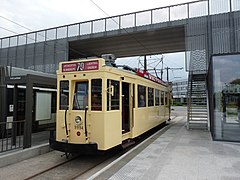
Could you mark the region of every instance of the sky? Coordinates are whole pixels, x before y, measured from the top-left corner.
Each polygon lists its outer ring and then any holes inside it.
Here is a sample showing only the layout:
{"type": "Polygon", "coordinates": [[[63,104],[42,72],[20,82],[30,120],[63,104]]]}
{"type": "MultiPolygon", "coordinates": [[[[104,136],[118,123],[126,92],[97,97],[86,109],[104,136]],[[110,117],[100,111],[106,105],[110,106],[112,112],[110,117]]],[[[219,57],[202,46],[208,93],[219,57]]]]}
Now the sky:
{"type": "MultiPolygon", "coordinates": [[[[59,26],[74,23],[90,20],[127,13],[149,9],[167,6],[186,2],[190,2],[194,0],[123,0],[56,0],[1,0],[0,11],[0,38],[13,35],[59,26]],[[31,30],[27,30],[9,21],[9,20],[13,21],[31,30]],[[105,13],[99,9],[99,7],[106,12],[105,13]]],[[[175,67],[184,67],[184,62],[185,60],[184,53],[178,53],[176,54],[168,54],[164,55],[164,66],[175,67]]],[[[172,72],[172,76],[170,72],[170,78],[174,80],[177,77],[186,78],[187,74],[183,69],[181,72],[177,70],[172,72]]],[[[137,64],[141,57],[135,57],[137,64]]],[[[155,58],[162,56],[160,54],[159,56],[155,56],[155,58]]]]}

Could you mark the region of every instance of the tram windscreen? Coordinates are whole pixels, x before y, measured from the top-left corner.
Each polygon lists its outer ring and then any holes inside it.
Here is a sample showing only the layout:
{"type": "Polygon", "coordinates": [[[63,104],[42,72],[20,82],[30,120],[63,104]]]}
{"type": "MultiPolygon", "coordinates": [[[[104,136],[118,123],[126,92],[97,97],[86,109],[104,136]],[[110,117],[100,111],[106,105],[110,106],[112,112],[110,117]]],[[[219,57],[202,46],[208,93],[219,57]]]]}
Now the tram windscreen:
{"type": "Polygon", "coordinates": [[[73,110],[84,110],[88,104],[88,82],[77,82],[75,88],[73,103],[73,110]]]}

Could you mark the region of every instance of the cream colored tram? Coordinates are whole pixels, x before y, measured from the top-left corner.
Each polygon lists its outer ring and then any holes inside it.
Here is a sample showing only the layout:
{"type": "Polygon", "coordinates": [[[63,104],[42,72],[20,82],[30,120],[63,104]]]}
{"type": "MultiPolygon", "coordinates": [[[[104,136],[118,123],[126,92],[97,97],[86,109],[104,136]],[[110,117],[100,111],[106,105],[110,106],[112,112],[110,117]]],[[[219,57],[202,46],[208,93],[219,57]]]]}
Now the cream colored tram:
{"type": "Polygon", "coordinates": [[[122,144],[126,140],[135,138],[147,131],[155,127],[169,119],[170,115],[170,87],[165,83],[147,73],[139,71],[134,72],[107,65],[104,59],[100,58],[92,59],[64,62],[60,63],[57,73],[57,104],[56,127],[56,139],[50,139],[50,146],[54,149],[65,152],[74,153],[80,153],[93,152],[96,150],[107,150],[122,144]]]}

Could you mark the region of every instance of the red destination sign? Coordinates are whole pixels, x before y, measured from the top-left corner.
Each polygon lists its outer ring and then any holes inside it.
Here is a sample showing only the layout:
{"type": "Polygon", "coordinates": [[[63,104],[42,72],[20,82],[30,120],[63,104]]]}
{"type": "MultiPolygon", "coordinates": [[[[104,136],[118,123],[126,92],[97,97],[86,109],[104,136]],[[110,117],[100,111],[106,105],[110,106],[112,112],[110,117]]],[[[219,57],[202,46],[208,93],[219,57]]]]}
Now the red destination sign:
{"type": "Polygon", "coordinates": [[[155,82],[166,86],[167,85],[166,82],[165,82],[158,78],[152,75],[146,71],[145,71],[138,69],[137,68],[136,74],[140,76],[155,82]]]}
{"type": "Polygon", "coordinates": [[[81,71],[85,71],[98,70],[99,68],[99,64],[98,60],[94,60],[96,61],[81,62],[77,62],[71,63],[62,64],[62,72],[68,72],[81,71]]]}

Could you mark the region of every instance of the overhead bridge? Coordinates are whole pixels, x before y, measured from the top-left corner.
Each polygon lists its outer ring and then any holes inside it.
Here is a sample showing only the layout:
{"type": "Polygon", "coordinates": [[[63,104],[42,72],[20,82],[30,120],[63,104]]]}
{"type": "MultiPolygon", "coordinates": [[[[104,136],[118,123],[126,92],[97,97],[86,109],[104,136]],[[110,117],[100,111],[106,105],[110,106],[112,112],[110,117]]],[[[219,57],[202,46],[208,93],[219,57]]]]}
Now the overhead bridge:
{"type": "Polygon", "coordinates": [[[82,36],[69,39],[69,58],[73,59],[86,56],[101,56],[101,54],[111,53],[118,57],[140,56],[147,55],[166,53],[178,52],[185,51],[185,31],[183,25],[177,26],[166,24],[166,27],[160,29],[158,25],[146,26],[139,28],[135,27],[126,29],[94,34],[88,38],[82,36]]]}
{"type": "Polygon", "coordinates": [[[110,17],[56,27],[38,31],[7,37],[0,39],[0,65],[8,66],[13,66],[50,73],[54,73],[58,67],[59,61],[68,61],[66,60],[94,56],[100,56],[105,53],[111,53],[118,57],[124,57],[146,55],[177,52],[184,51],[188,52],[186,60],[187,69],[191,70],[196,67],[201,70],[206,69],[206,55],[213,53],[208,50],[219,52],[233,51],[229,48],[236,45],[239,50],[239,43],[235,42],[235,45],[229,45],[229,42],[226,47],[220,47],[218,41],[229,41],[235,37],[238,37],[239,29],[239,25],[238,21],[240,6],[238,0],[201,0],[192,2],[163,7],[141,11],[110,17]],[[203,58],[200,65],[195,63],[190,63],[191,58],[195,59],[200,57],[203,58]],[[236,31],[236,35],[229,34],[232,27],[236,31]],[[209,47],[209,43],[217,46],[211,50],[209,47]],[[236,24],[226,22],[232,18],[230,22],[234,21],[236,24]],[[211,37],[216,39],[210,42],[211,37]]]}
{"type": "MultiPolygon", "coordinates": [[[[3,38],[0,39],[0,65],[5,66],[12,66],[55,74],[60,61],[67,61],[72,59],[89,57],[90,56],[101,56],[102,54],[111,53],[118,57],[123,57],[147,55],[186,51],[186,68],[189,72],[189,78],[188,97],[189,101],[188,110],[189,124],[194,122],[194,114],[199,114],[199,112],[193,112],[192,104],[196,102],[196,97],[200,95],[193,91],[196,86],[206,87],[206,74],[208,70],[210,59],[213,54],[236,53],[240,53],[240,4],[239,0],[202,0],[192,2],[163,7],[141,11],[110,17],[72,24],[3,38]]],[[[208,128],[208,119],[197,118],[204,126],[208,128]]]]}

